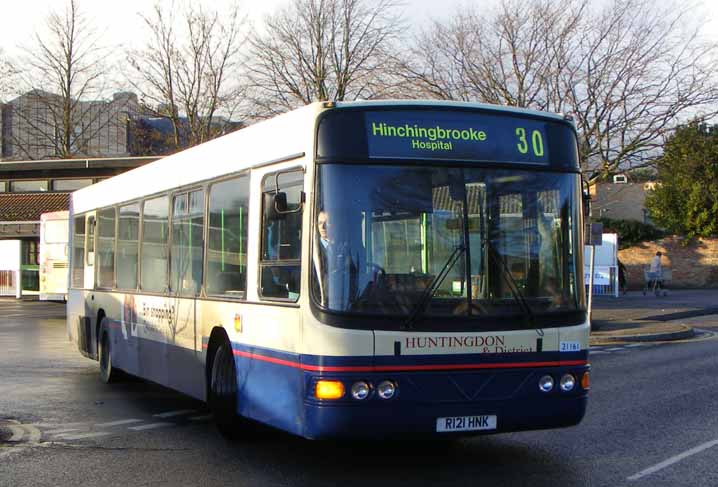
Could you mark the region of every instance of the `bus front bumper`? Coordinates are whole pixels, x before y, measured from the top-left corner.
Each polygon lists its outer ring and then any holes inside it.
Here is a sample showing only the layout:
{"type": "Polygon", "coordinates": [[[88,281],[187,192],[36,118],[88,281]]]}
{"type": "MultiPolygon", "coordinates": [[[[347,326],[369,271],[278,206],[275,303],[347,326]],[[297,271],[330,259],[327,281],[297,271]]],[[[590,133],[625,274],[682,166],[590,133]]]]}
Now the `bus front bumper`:
{"type": "Polygon", "coordinates": [[[345,398],[337,401],[320,401],[310,397],[304,403],[304,437],[315,439],[342,438],[376,438],[414,436],[459,436],[566,427],[578,424],[584,416],[587,408],[588,391],[581,388],[580,379],[589,366],[577,367],[561,367],[520,372],[485,372],[401,374],[394,379],[398,386],[396,397],[388,400],[380,399],[375,392],[368,398],[360,401],[350,398],[350,383],[359,380],[375,383],[385,377],[344,377],[340,379],[347,385],[345,398]],[[464,418],[465,426],[477,425],[471,430],[440,432],[446,422],[443,418],[464,418]],[[577,378],[575,389],[567,393],[560,389],[559,380],[567,372],[577,378]],[[540,378],[546,375],[554,376],[556,385],[551,392],[541,392],[537,385],[540,378]]]}

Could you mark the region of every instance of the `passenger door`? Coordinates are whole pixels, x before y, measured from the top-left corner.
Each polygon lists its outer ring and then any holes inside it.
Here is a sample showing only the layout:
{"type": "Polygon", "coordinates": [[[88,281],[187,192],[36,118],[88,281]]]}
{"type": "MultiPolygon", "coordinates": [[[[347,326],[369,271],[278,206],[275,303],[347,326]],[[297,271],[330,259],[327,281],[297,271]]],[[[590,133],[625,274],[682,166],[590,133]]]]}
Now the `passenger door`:
{"type": "Polygon", "coordinates": [[[203,276],[205,195],[203,188],[174,194],[172,201],[170,264],[170,302],[168,307],[171,311],[172,319],[168,320],[168,374],[169,386],[198,397],[203,393],[200,381],[188,380],[188,378],[202,377],[202,372],[198,367],[201,363],[196,359],[197,341],[197,299],[200,294],[203,276]]]}
{"type": "Polygon", "coordinates": [[[93,290],[95,286],[95,232],[96,226],[95,213],[85,215],[85,231],[84,280],[84,289],[93,290]]]}

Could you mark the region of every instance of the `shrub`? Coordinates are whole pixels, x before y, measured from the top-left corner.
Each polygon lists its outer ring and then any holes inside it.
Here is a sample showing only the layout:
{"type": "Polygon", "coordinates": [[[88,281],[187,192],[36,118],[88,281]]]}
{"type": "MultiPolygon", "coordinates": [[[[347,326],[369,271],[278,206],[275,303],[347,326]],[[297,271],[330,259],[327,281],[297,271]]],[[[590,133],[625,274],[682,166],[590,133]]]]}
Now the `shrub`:
{"type": "Polygon", "coordinates": [[[604,232],[609,233],[618,233],[619,249],[622,249],[634,246],[641,242],[657,240],[666,236],[665,232],[654,227],[637,221],[629,220],[622,220],[606,218],[602,218],[597,221],[604,225],[604,232]]]}

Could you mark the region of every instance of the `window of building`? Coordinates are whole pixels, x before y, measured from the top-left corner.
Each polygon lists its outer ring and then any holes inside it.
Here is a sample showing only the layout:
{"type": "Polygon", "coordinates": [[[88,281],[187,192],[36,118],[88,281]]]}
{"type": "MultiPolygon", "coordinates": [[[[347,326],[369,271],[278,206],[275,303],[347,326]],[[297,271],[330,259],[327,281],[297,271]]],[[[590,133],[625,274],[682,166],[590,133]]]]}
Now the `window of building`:
{"type": "Polygon", "coordinates": [[[0,181],[0,192],[6,192],[7,190],[7,182],[5,181],[0,181]]]}
{"type": "Polygon", "coordinates": [[[297,170],[267,176],[264,180],[262,202],[262,242],[260,262],[260,296],[267,298],[287,299],[295,301],[299,298],[302,216],[303,194],[303,171],[297,170]],[[278,212],[273,202],[277,190],[286,194],[287,208],[286,212],[278,212]]]}
{"type": "Polygon", "coordinates": [[[141,262],[141,286],[142,290],[154,292],[165,292],[168,287],[168,221],[169,200],[168,196],[164,196],[145,201],[143,206],[142,227],[141,262]]]}
{"type": "Polygon", "coordinates": [[[72,286],[75,288],[84,288],[84,258],[85,236],[85,215],[74,218],[72,246],[72,286]]]}
{"type": "Polygon", "coordinates": [[[75,191],[79,189],[83,188],[92,184],[92,179],[88,178],[89,179],[68,179],[52,180],[52,187],[53,191],[75,191]]]}
{"type": "Polygon", "coordinates": [[[244,296],[246,291],[246,265],[248,232],[247,227],[247,219],[249,204],[249,176],[245,175],[240,177],[217,183],[212,185],[209,192],[209,234],[207,250],[207,271],[206,288],[208,294],[217,294],[237,296],[244,296]]]}
{"type": "Polygon", "coordinates": [[[39,265],[39,242],[32,240],[23,240],[22,245],[22,260],[21,264],[24,265],[35,266],[39,265]]]}
{"type": "Polygon", "coordinates": [[[118,230],[117,230],[116,285],[118,289],[129,290],[136,289],[137,285],[138,256],[139,252],[139,240],[140,206],[138,202],[133,204],[119,207],[118,230]]]}
{"type": "Polygon", "coordinates": [[[116,213],[114,208],[98,211],[97,222],[97,259],[98,271],[97,275],[98,279],[97,287],[110,288],[114,287],[114,283],[115,263],[114,259],[115,255],[115,225],[116,213]]]}
{"type": "Polygon", "coordinates": [[[199,190],[174,196],[173,204],[172,231],[172,245],[170,257],[170,282],[172,291],[181,295],[190,296],[197,295],[201,287],[203,259],[204,209],[204,190],[199,190]]]}
{"type": "Polygon", "coordinates": [[[27,180],[25,181],[10,181],[10,192],[44,192],[48,191],[48,180],[27,180]]]}

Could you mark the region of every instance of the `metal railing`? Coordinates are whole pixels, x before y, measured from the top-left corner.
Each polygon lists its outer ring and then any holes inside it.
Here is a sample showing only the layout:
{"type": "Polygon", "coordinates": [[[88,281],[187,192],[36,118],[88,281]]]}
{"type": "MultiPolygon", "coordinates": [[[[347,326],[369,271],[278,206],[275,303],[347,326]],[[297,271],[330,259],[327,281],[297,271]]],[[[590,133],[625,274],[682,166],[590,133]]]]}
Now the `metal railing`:
{"type": "Polygon", "coordinates": [[[17,290],[16,275],[16,271],[8,270],[0,270],[0,296],[16,296],[17,290]]]}

